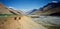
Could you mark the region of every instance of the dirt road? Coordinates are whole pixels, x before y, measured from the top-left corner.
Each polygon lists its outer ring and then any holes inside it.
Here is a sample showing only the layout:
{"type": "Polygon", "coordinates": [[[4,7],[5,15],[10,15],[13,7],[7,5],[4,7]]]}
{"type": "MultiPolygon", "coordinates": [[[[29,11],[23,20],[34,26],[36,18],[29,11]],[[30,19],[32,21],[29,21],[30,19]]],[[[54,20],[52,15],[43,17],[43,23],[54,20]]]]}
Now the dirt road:
{"type": "Polygon", "coordinates": [[[22,16],[21,19],[20,21],[19,19],[19,21],[21,25],[21,29],[46,29],[44,27],[39,24],[35,23],[37,22],[32,21],[32,18],[26,16],[22,16]]]}

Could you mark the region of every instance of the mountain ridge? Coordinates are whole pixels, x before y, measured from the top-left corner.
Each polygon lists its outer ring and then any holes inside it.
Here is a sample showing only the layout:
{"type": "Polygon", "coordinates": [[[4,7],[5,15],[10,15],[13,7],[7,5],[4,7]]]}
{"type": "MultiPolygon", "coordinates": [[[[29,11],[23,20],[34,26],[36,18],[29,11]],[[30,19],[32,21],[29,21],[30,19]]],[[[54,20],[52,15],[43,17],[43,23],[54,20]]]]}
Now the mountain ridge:
{"type": "Polygon", "coordinates": [[[16,10],[15,10],[12,8],[8,8],[4,5],[1,3],[0,4],[0,14],[9,14],[18,15],[22,15],[22,12],[21,14],[22,11],[20,12],[16,10]]]}
{"type": "Polygon", "coordinates": [[[60,2],[56,3],[51,3],[53,2],[49,3],[43,7],[38,9],[39,10],[35,12],[30,14],[31,15],[47,15],[47,16],[54,13],[59,13],[60,11],[60,2]]]}

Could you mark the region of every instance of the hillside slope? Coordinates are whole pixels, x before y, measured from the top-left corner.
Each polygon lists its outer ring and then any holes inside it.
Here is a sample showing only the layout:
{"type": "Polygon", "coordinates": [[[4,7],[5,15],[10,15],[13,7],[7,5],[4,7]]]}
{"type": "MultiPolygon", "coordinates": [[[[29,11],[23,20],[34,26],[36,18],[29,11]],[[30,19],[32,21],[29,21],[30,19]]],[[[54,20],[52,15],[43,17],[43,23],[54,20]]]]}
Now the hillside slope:
{"type": "MultiPolygon", "coordinates": [[[[51,14],[57,15],[60,13],[60,2],[54,3],[55,2],[50,2],[52,3],[49,3],[43,7],[38,9],[38,10],[32,13],[29,14],[32,15],[42,15],[47,16],[45,15],[49,16],[47,15],[52,16],[54,16],[51,14]],[[57,14],[55,14],[55,13],[56,13],[57,14]]],[[[60,15],[59,14],[59,16],[60,16],[60,15]]]]}

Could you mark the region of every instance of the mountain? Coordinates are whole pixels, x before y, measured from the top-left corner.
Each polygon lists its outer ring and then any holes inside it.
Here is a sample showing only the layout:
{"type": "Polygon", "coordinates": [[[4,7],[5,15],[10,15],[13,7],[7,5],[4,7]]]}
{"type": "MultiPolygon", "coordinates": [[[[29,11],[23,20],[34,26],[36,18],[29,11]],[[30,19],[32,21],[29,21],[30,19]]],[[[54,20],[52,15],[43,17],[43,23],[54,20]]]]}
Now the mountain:
{"type": "Polygon", "coordinates": [[[51,16],[58,15],[60,16],[59,13],[60,15],[60,2],[53,2],[49,3],[43,7],[38,9],[38,11],[34,11],[36,12],[29,14],[32,15],[42,15],[47,16],[45,15],[49,16],[47,15],[51,16]]]}
{"type": "Polygon", "coordinates": [[[13,9],[14,8],[9,8],[9,11],[14,14],[18,15],[22,15],[22,11],[18,11],[13,9]]]}
{"type": "Polygon", "coordinates": [[[13,9],[14,8],[8,8],[1,3],[0,4],[0,14],[11,14],[18,15],[22,15],[22,13],[21,12],[23,11],[18,11],[13,9]]]}
{"type": "Polygon", "coordinates": [[[36,9],[32,9],[34,10],[31,10],[25,13],[29,14],[33,13],[38,10],[36,9]]]}
{"type": "Polygon", "coordinates": [[[13,13],[9,12],[8,8],[6,7],[1,3],[0,4],[0,14],[11,14],[13,13]]]}

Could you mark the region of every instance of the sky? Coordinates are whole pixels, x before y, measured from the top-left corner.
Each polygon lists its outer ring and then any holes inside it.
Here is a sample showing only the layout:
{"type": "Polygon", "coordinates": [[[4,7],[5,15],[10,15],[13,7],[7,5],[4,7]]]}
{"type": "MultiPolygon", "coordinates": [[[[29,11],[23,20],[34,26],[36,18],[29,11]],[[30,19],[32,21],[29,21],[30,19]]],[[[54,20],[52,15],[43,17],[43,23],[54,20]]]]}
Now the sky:
{"type": "Polygon", "coordinates": [[[39,9],[40,8],[53,1],[60,1],[58,0],[0,0],[1,4],[2,3],[9,8],[12,8],[18,10],[25,11],[25,12],[35,9],[39,9]]]}

